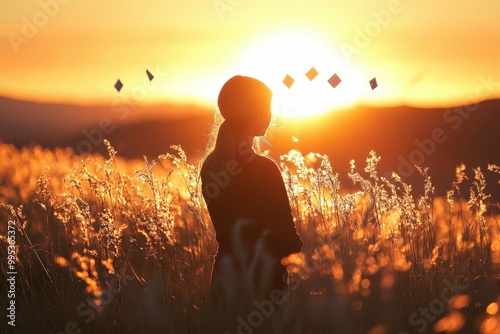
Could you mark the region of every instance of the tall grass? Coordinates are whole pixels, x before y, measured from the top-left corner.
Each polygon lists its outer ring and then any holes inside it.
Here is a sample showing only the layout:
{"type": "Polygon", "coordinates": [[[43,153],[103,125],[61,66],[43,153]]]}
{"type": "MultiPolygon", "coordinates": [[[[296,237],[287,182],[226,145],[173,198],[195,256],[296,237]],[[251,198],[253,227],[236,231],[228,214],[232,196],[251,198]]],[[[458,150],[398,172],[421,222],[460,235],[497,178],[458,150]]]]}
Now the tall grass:
{"type": "MultiPolygon", "coordinates": [[[[209,307],[209,283],[212,265],[217,246],[207,210],[201,196],[197,164],[190,162],[180,147],[173,147],[176,153],[139,161],[122,159],[106,141],[108,156],[76,156],[70,149],[45,150],[37,146],[20,149],[0,144],[0,181],[1,253],[7,248],[7,220],[15,220],[17,229],[17,330],[24,333],[57,333],[74,327],[88,333],[212,333],[217,326],[209,307]]],[[[500,331],[498,276],[500,268],[500,228],[498,220],[498,203],[485,192],[484,172],[500,174],[499,166],[491,165],[484,171],[478,167],[470,171],[463,165],[457,167],[456,178],[445,198],[434,198],[434,186],[426,168],[418,168],[425,190],[418,195],[396,173],[389,180],[377,174],[377,165],[381,158],[371,151],[362,170],[353,160],[349,177],[359,191],[344,191],[327,155],[291,151],[279,160],[298,231],[304,242],[303,251],[284,260],[296,279],[292,293],[293,313],[288,313],[286,333],[329,333],[470,332],[493,333],[500,331]],[[464,189],[471,195],[464,199],[464,189]]],[[[8,331],[7,321],[1,321],[0,332],[8,331]]],[[[264,326],[253,326],[253,333],[264,332],[264,326]]],[[[6,263],[2,260],[2,275],[7,275],[6,263]]],[[[249,314],[236,314],[246,321],[249,314]]],[[[0,307],[7,307],[3,297],[0,307]]]]}

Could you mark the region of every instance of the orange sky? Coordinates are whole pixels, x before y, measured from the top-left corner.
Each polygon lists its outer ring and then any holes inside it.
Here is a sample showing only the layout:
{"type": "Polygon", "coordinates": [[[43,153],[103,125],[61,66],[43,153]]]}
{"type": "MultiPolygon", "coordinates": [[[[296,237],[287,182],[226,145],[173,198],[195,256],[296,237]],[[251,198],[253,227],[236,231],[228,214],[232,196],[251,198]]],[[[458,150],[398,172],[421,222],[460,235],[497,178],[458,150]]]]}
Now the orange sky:
{"type": "Polygon", "coordinates": [[[2,1],[0,5],[0,94],[25,99],[87,103],[109,103],[118,97],[113,85],[118,77],[124,82],[123,96],[134,94],[145,103],[169,101],[213,103],[223,82],[236,73],[256,76],[270,85],[281,98],[286,100],[291,93],[299,95],[303,102],[314,99],[319,107],[353,103],[376,104],[448,105],[500,96],[500,19],[500,1],[486,0],[473,1],[459,0],[319,1],[265,0],[153,0],[147,1],[42,0],[38,1],[2,1]],[[281,81],[288,72],[298,80],[293,92],[286,89],[281,81]],[[334,90],[325,82],[336,71],[344,81],[334,90]],[[312,83],[308,82],[303,73],[313,65],[321,73],[312,83]],[[155,86],[147,82],[145,69],[149,69],[157,76],[155,86]],[[372,91],[367,83],[376,76],[380,87],[372,91]]]}

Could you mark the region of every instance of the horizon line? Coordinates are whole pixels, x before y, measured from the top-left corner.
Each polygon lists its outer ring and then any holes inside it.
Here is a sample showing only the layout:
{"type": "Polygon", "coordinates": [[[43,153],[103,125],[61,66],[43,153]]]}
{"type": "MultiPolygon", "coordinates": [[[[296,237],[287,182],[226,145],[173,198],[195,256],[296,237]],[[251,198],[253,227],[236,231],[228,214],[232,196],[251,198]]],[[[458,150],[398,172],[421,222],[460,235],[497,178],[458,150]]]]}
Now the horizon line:
{"type": "MultiPolygon", "coordinates": [[[[462,103],[434,103],[436,104],[426,103],[421,104],[408,102],[406,103],[388,103],[384,104],[379,102],[370,104],[365,101],[360,101],[348,106],[339,106],[323,113],[326,114],[337,110],[341,110],[361,108],[393,108],[404,107],[418,109],[441,109],[456,108],[462,106],[467,106],[484,103],[484,102],[500,100],[500,95],[498,96],[493,96],[482,99],[475,102],[471,102],[466,104],[462,103]]],[[[68,99],[52,100],[28,99],[0,93],[0,99],[4,99],[19,102],[47,105],[74,106],[77,107],[107,107],[111,106],[115,103],[107,100],[83,100],[77,99],[72,101],[68,99]]],[[[140,105],[146,107],[152,107],[165,105],[178,106],[191,106],[201,108],[207,108],[212,109],[216,107],[216,97],[213,102],[206,101],[201,99],[194,99],[190,100],[182,99],[177,100],[173,99],[155,100],[152,102],[141,102],[140,105]]]]}

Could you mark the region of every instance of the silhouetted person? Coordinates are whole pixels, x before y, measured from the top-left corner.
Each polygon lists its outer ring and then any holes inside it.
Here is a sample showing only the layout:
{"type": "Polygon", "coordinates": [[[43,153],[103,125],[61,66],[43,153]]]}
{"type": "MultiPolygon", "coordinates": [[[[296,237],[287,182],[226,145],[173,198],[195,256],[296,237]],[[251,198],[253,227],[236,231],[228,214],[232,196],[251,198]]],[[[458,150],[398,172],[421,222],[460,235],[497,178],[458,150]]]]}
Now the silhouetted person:
{"type": "Polygon", "coordinates": [[[245,319],[247,314],[238,313],[235,309],[247,311],[252,310],[255,301],[270,300],[278,306],[276,300],[276,289],[287,292],[287,270],[279,261],[284,257],[301,250],[302,242],[296,231],[283,179],[276,163],[268,158],[257,154],[253,149],[254,137],[264,135],[271,119],[271,107],[272,92],[266,85],[257,79],[241,76],[234,76],[223,85],[218,98],[218,106],[224,121],[219,127],[215,146],[204,162],[201,170],[202,190],[216,234],[216,238],[219,246],[212,274],[211,289],[214,308],[238,315],[245,319]]]}

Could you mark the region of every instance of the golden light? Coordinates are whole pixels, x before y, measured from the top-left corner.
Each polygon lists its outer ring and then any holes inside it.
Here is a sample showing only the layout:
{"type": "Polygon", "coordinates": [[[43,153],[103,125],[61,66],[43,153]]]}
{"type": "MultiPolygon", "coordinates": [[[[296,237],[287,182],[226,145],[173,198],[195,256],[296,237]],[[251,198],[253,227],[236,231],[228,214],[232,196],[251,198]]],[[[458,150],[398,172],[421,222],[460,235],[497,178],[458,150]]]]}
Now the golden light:
{"type": "Polygon", "coordinates": [[[291,117],[304,117],[316,115],[330,111],[336,108],[351,106],[356,103],[363,89],[360,87],[361,77],[357,70],[352,66],[336,48],[337,42],[323,35],[319,31],[303,30],[281,30],[257,39],[249,44],[248,50],[244,54],[241,66],[243,74],[256,77],[268,84],[273,91],[273,112],[291,117]],[[336,73],[342,81],[335,89],[327,81],[336,73]],[[295,81],[290,89],[282,82],[288,73],[295,81]],[[314,66],[319,75],[311,80],[305,74],[314,66]]]}
{"type": "Polygon", "coordinates": [[[481,333],[489,334],[492,333],[496,333],[496,331],[494,331],[498,329],[499,325],[498,319],[494,317],[490,317],[486,319],[485,319],[481,325],[481,333]]]}
{"type": "Polygon", "coordinates": [[[495,303],[490,303],[486,309],[486,313],[490,315],[494,315],[498,313],[499,307],[498,303],[494,302],[495,303]]]}
{"type": "Polygon", "coordinates": [[[460,312],[456,311],[452,311],[445,317],[436,322],[433,329],[437,332],[442,332],[446,331],[447,333],[451,333],[458,332],[464,326],[465,322],[465,318],[460,312]]]}
{"type": "Polygon", "coordinates": [[[450,301],[450,303],[452,308],[457,309],[465,308],[465,307],[469,305],[470,301],[470,296],[466,295],[460,295],[455,297],[450,301]]]}

